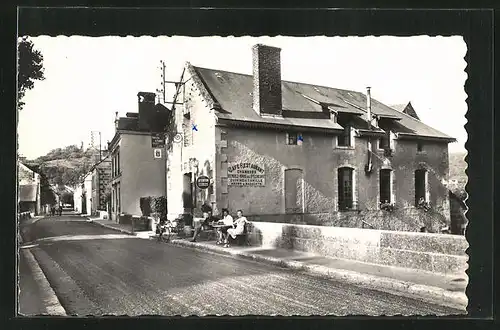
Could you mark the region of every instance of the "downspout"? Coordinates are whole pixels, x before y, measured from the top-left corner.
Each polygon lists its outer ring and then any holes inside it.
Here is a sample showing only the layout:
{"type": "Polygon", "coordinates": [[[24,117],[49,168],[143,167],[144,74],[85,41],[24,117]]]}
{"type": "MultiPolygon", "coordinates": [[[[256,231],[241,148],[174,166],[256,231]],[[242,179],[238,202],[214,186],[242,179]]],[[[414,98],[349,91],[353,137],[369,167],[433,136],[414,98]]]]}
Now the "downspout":
{"type": "MultiPolygon", "coordinates": [[[[365,166],[365,171],[367,174],[371,173],[372,169],[372,161],[371,157],[372,149],[372,144],[371,137],[372,136],[368,135],[367,140],[367,151],[368,149],[367,158],[367,163],[365,166]]],[[[366,111],[368,127],[368,130],[371,130],[371,122],[372,118],[371,109],[371,98],[370,87],[366,87],[366,94],[367,102],[366,111]]]]}

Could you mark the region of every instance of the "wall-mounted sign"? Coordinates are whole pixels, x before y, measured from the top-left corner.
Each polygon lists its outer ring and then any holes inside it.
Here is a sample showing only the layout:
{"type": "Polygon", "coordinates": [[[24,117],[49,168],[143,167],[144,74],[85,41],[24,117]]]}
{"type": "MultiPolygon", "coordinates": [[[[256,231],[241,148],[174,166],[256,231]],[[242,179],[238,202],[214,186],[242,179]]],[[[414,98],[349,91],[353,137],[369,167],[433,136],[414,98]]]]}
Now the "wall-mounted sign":
{"type": "Polygon", "coordinates": [[[151,137],[152,147],[153,148],[164,148],[165,146],[165,134],[163,133],[152,133],[151,137]]]}
{"type": "Polygon", "coordinates": [[[235,163],[228,163],[228,185],[233,186],[249,186],[260,187],[265,186],[265,171],[264,166],[249,162],[239,162],[235,163]]]}
{"type": "Polygon", "coordinates": [[[182,135],[179,133],[178,133],[174,135],[173,140],[176,143],[178,143],[182,141],[182,135]]]}
{"type": "Polygon", "coordinates": [[[154,149],[154,158],[158,159],[161,158],[162,158],[162,149],[154,149]]]}
{"type": "Polygon", "coordinates": [[[205,189],[209,187],[210,185],[210,178],[206,176],[199,176],[196,181],[196,183],[197,187],[201,189],[205,189]]]}

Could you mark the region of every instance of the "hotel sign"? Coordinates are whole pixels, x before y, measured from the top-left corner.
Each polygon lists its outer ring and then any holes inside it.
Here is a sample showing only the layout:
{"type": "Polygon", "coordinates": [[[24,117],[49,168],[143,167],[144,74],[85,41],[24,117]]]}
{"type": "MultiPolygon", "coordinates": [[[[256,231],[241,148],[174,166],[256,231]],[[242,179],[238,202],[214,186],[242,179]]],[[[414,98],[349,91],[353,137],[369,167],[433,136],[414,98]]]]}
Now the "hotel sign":
{"type": "Polygon", "coordinates": [[[165,134],[161,133],[152,133],[151,138],[152,144],[152,148],[164,148],[165,146],[165,134]]]}
{"type": "Polygon", "coordinates": [[[235,163],[228,163],[228,186],[246,186],[261,187],[265,186],[265,169],[261,166],[254,163],[248,162],[239,162],[235,163]]]}

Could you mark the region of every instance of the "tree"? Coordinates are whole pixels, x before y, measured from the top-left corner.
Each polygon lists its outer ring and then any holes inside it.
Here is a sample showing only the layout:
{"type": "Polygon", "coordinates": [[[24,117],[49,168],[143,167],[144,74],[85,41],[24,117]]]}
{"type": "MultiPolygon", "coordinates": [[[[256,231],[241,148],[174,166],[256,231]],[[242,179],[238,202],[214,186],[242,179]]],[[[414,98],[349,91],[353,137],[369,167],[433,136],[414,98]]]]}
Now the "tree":
{"type": "Polygon", "coordinates": [[[36,80],[44,80],[43,55],[39,50],[33,48],[33,42],[26,37],[23,37],[18,44],[18,109],[21,110],[25,104],[22,101],[26,91],[32,89],[36,80]]]}

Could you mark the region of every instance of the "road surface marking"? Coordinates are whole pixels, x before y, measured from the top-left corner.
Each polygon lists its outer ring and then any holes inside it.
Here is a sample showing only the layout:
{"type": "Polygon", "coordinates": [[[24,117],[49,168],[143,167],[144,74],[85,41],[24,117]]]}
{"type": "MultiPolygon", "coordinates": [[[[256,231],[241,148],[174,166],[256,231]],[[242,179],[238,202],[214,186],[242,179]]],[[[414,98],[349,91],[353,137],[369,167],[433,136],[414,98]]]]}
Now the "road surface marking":
{"type": "Polygon", "coordinates": [[[31,251],[24,249],[23,253],[32,272],[35,281],[39,286],[42,297],[42,301],[44,302],[47,313],[51,315],[55,315],[68,316],[65,310],[60,303],[58,298],[44,274],[38,263],[35,259],[31,251]]]}

